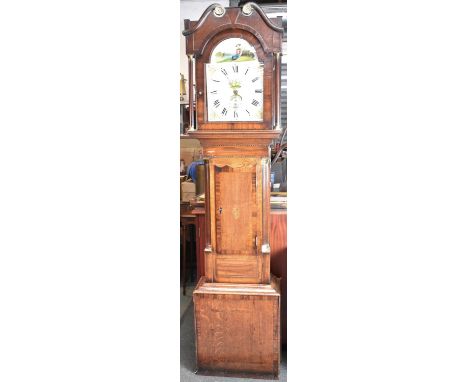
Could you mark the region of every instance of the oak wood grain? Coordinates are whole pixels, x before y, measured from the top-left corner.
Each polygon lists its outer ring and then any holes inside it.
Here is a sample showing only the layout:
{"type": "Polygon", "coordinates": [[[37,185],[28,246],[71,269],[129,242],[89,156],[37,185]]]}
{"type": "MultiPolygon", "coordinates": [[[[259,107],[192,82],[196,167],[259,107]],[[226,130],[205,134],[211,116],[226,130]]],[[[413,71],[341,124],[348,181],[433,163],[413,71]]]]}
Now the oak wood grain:
{"type": "Polygon", "coordinates": [[[279,372],[280,356],[279,348],[280,342],[280,303],[279,280],[273,277],[271,284],[247,284],[243,285],[229,284],[208,283],[202,277],[194,293],[195,320],[197,347],[197,367],[202,370],[215,370],[236,371],[271,374],[277,376],[279,372]]]}

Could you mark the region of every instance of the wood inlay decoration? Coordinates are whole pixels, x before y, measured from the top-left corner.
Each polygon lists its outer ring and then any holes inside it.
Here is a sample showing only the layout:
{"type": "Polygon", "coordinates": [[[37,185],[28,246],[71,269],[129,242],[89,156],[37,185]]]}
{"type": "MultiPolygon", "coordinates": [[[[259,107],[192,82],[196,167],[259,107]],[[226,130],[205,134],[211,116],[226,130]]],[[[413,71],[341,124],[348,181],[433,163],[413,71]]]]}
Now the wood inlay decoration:
{"type": "Polygon", "coordinates": [[[217,254],[235,254],[256,255],[256,247],[255,238],[257,235],[257,228],[256,183],[256,167],[246,167],[234,168],[227,166],[221,167],[215,167],[215,193],[216,239],[217,254]]]}

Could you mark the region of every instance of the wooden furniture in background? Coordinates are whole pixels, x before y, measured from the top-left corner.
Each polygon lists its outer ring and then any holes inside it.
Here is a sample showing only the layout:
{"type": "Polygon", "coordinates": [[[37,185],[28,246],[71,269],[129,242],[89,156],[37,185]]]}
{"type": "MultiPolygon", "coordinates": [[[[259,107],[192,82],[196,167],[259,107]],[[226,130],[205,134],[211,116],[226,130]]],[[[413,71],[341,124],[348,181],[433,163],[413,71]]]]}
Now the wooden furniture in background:
{"type": "Polygon", "coordinates": [[[191,211],[195,216],[196,247],[197,276],[197,283],[201,277],[205,275],[205,270],[204,251],[206,243],[205,236],[206,238],[205,225],[205,214],[204,203],[197,206],[191,211]]]}
{"type": "Polygon", "coordinates": [[[276,209],[271,211],[270,239],[271,261],[271,273],[281,278],[281,343],[286,346],[287,342],[287,209],[276,209]]]}
{"type": "Polygon", "coordinates": [[[180,209],[180,220],[181,240],[182,248],[181,252],[182,258],[182,270],[181,274],[183,290],[183,295],[186,296],[187,274],[187,266],[188,268],[187,260],[188,256],[192,254],[191,259],[196,258],[197,251],[196,246],[196,234],[194,238],[190,231],[190,227],[194,227],[196,232],[196,216],[191,212],[191,208],[189,203],[181,202],[180,209]],[[189,248],[187,248],[187,242],[189,242],[189,248]]]}

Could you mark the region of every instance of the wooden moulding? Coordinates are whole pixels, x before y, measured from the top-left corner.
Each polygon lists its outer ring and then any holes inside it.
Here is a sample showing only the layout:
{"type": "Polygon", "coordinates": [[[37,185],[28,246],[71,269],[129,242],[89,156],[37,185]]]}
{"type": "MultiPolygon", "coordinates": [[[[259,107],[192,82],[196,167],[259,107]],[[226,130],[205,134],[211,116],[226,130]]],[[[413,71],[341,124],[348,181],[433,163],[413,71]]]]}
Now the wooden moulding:
{"type": "Polygon", "coordinates": [[[280,361],[280,280],[272,275],[270,284],[244,284],[212,283],[206,282],[205,277],[201,278],[194,293],[197,369],[197,374],[210,375],[243,376],[262,378],[278,378],[280,361]]]}
{"type": "Polygon", "coordinates": [[[199,140],[203,148],[203,153],[205,157],[223,156],[254,157],[270,157],[269,146],[271,142],[279,137],[280,132],[275,130],[245,130],[241,132],[233,130],[216,131],[200,130],[189,132],[189,136],[199,140]]]}
{"type": "Polygon", "coordinates": [[[275,130],[223,130],[219,131],[197,130],[189,133],[190,136],[201,141],[215,141],[226,144],[226,142],[235,143],[247,143],[268,145],[274,139],[279,137],[280,132],[275,130]]]}
{"type": "Polygon", "coordinates": [[[262,49],[267,53],[271,53],[275,51],[280,51],[282,43],[281,38],[283,31],[281,17],[272,18],[268,18],[258,6],[251,15],[244,15],[241,8],[236,7],[232,7],[225,8],[225,14],[221,17],[217,17],[211,12],[213,9],[211,5],[206,10],[199,21],[184,20],[184,28],[183,35],[186,36],[186,54],[203,55],[209,41],[223,32],[227,31],[229,32],[238,31],[251,34],[257,38],[262,49]]]}

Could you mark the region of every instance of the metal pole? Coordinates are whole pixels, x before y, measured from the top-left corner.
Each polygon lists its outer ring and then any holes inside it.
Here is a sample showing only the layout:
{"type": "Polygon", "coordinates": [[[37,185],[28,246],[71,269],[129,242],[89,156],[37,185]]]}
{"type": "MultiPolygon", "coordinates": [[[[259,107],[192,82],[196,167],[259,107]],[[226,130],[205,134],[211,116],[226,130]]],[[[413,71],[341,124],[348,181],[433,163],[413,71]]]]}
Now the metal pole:
{"type": "Polygon", "coordinates": [[[275,130],[281,130],[281,106],[280,102],[281,96],[281,53],[279,52],[275,52],[275,72],[276,82],[275,80],[276,88],[276,103],[275,108],[276,116],[275,121],[276,127],[275,125],[275,130]]]}
{"type": "Polygon", "coordinates": [[[193,91],[194,91],[193,86],[193,76],[194,58],[193,54],[189,54],[188,56],[189,66],[189,116],[189,131],[194,131],[194,109],[193,104],[194,100],[193,91]]]}

